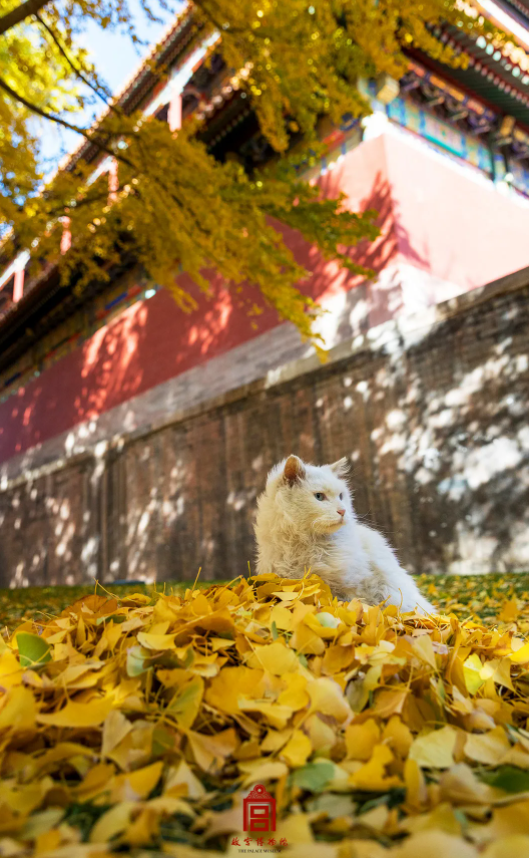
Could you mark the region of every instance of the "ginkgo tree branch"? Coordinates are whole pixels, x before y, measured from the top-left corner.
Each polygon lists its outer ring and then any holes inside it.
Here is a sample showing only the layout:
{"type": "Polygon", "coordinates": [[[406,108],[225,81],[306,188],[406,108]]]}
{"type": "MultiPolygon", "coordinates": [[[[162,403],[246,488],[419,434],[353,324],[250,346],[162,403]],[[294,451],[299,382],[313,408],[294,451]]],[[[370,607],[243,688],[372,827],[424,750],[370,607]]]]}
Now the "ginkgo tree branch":
{"type": "Polygon", "coordinates": [[[58,116],[54,114],[50,114],[31,102],[15,90],[0,77],[0,87],[14,99],[36,114],[47,120],[52,121],[91,140],[91,138],[88,130],[72,124],[58,116]]]}
{"type": "Polygon", "coordinates": [[[37,13],[35,13],[36,18],[49,34],[61,54],[65,59],[76,75],[104,102],[106,106],[115,111],[115,107],[110,103],[111,95],[107,92],[99,85],[94,84],[86,75],[83,69],[77,66],[67,52],[57,35],[49,24],[37,13]]]}
{"type": "Polygon", "coordinates": [[[9,30],[9,29],[35,14],[49,4],[50,0],[25,0],[25,1],[4,15],[0,17],[0,36],[9,30]]]}
{"type": "Polygon", "coordinates": [[[0,77],[0,88],[6,92],[14,99],[25,106],[29,110],[42,118],[55,123],[82,136],[89,142],[108,154],[131,167],[134,165],[124,156],[114,151],[100,140],[95,137],[89,130],[72,124],[56,115],[48,113],[32,103],[14,90],[0,77]]]}

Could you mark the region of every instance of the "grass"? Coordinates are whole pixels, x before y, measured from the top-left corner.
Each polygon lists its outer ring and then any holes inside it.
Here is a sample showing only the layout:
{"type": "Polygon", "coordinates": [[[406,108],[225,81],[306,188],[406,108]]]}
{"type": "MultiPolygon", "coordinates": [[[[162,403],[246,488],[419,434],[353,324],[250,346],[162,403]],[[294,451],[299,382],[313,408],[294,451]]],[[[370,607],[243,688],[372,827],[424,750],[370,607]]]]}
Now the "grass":
{"type": "MultiPolygon", "coordinates": [[[[445,612],[454,612],[475,618],[487,623],[495,622],[505,601],[515,600],[529,604],[529,573],[499,573],[486,575],[450,576],[421,575],[417,580],[422,591],[445,612]]],[[[119,598],[134,592],[150,593],[153,587],[170,592],[185,591],[193,582],[189,581],[179,582],[175,581],[157,584],[108,585],[65,586],[31,587],[16,590],[0,589],[0,626],[7,626],[11,631],[21,621],[28,619],[44,619],[59,613],[79,598],[96,590],[102,595],[106,590],[119,598]]],[[[219,582],[203,581],[195,585],[204,588],[219,582]]]]}

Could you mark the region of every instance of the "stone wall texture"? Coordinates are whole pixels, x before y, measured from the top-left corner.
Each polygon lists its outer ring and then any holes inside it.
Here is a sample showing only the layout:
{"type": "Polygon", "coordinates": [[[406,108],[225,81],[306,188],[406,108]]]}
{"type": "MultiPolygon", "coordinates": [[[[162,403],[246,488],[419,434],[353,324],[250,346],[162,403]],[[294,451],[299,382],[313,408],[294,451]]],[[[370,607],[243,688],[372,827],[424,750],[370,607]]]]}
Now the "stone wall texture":
{"type": "Polygon", "coordinates": [[[402,563],[412,572],[481,572],[529,569],[529,268],[412,317],[389,322],[337,347],[322,367],[311,357],[285,366],[282,370],[178,415],[146,433],[127,436],[4,483],[0,496],[0,586],[144,578],[151,580],[193,579],[201,566],[203,579],[226,579],[245,573],[254,556],[253,519],[256,498],[272,465],[291,451],[318,464],[347,456],[351,464],[350,479],[359,516],[384,532],[397,549],[402,563]]]}

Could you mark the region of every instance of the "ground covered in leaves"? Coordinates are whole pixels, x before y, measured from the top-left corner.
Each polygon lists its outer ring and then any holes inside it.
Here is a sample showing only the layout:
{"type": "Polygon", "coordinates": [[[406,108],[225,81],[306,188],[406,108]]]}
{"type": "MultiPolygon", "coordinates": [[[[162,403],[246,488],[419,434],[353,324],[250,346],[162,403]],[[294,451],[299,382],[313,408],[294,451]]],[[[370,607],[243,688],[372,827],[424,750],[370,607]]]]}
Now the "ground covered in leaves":
{"type": "Polygon", "coordinates": [[[314,575],[297,582],[265,576],[163,593],[139,587],[85,595],[72,589],[0,593],[0,611],[5,630],[0,642],[0,857],[95,858],[110,855],[236,856],[250,852],[333,858],[492,858],[529,856],[529,642],[529,584],[526,576],[421,580],[422,589],[443,612],[426,618],[356,602],[339,603],[314,575]],[[263,785],[276,800],[277,831],[243,832],[243,798],[257,785],[263,785]]]}

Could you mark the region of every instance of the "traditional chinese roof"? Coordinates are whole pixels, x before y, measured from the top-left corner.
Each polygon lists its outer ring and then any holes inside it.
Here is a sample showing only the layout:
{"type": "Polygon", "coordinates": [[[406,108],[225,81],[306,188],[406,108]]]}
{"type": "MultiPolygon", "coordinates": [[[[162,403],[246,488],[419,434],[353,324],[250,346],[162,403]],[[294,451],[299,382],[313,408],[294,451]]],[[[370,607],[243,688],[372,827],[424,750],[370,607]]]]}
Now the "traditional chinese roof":
{"type": "MultiPolygon", "coordinates": [[[[410,51],[410,70],[400,83],[404,90],[419,87],[422,99],[432,104],[440,89],[443,94],[443,107],[450,121],[461,122],[473,133],[497,132],[502,117],[506,115],[516,118],[518,128],[509,143],[515,157],[527,157],[527,135],[529,131],[529,55],[514,41],[502,49],[480,38],[472,38],[455,27],[439,28],[433,31],[440,40],[467,54],[469,61],[467,69],[448,67],[419,52],[410,51]]],[[[218,67],[212,64],[195,68],[183,99],[183,117],[192,113],[205,120],[200,136],[214,155],[222,160],[229,152],[236,152],[247,166],[254,166],[270,157],[270,148],[260,133],[255,116],[244,92],[239,88],[237,76],[230,72],[219,58],[218,67]]],[[[95,289],[103,288],[100,284],[86,290],[80,298],[75,296],[72,289],[59,287],[57,271],[48,269],[32,279],[21,300],[0,319],[0,369],[13,361],[48,330],[81,303],[93,297],[95,289]]],[[[164,75],[181,60],[200,35],[200,28],[190,9],[186,8],[138,66],[114,101],[127,113],[146,105],[163,86],[164,75]]],[[[70,170],[81,157],[92,162],[101,156],[99,148],[85,139],[63,167],[70,170]]],[[[529,0],[501,0],[503,6],[522,6],[520,13],[529,12],[529,0]]],[[[161,102],[156,114],[162,118],[167,106],[161,102]]],[[[95,125],[105,117],[105,112],[97,118],[95,125]]]]}
{"type": "Polygon", "coordinates": [[[415,53],[425,65],[448,79],[461,85],[501,114],[513,116],[529,130],[529,58],[524,49],[511,42],[502,50],[482,37],[473,38],[454,27],[444,29],[436,28],[435,35],[442,41],[460,52],[464,52],[468,58],[468,68],[455,68],[442,64],[419,52],[415,53]]]}
{"type": "Polygon", "coordinates": [[[505,8],[510,14],[514,14],[515,19],[526,25],[529,23],[529,0],[503,0],[498,4],[505,8]]]}
{"type": "Polygon", "coordinates": [[[244,800],[245,802],[252,801],[275,801],[274,797],[269,793],[263,785],[257,784],[251,791],[244,800]]]}

